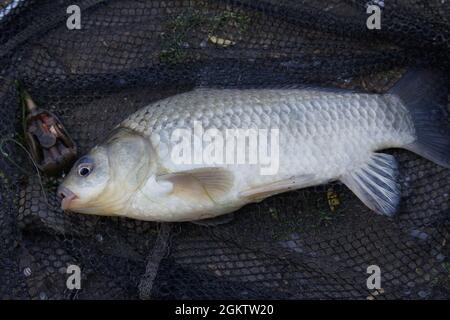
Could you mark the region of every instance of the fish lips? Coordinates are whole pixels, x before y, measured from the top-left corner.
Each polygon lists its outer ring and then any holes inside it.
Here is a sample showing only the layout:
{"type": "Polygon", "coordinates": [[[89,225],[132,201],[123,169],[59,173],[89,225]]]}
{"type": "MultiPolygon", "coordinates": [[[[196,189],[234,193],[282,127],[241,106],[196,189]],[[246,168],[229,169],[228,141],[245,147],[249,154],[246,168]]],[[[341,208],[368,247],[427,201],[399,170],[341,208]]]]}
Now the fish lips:
{"type": "Polygon", "coordinates": [[[70,208],[70,205],[72,201],[78,198],[76,194],[71,191],[71,190],[64,186],[60,185],[58,188],[57,193],[61,198],[61,208],[62,210],[66,210],[70,208]]]}

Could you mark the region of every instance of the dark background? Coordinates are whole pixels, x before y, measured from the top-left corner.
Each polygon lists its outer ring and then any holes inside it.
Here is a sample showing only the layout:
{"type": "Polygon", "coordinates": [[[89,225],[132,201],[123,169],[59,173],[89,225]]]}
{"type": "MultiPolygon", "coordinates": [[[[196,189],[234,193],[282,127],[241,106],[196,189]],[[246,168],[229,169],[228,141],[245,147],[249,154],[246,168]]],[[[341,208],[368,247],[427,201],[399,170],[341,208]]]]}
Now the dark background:
{"type": "Polygon", "coordinates": [[[171,299],[251,298],[306,299],[448,299],[450,295],[450,265],[448,261],[450,171],[406,151],[390,150],[400,162],[402,197],[400,212],[392,218],[377,215],[369,210],[344,186],[338,183],[286,193],[246,207],[231,215],[228,222],[217,226],[201,226],[190,223],[162,224],[118,218],[88,216],[61,212],[55,189],[62,178],[39,177],[25,152],[7,137],[23,144],[22,114],[14,81],[19,79],[39,106],[55,113],[63,122],[79,147],[80,155],[88,151],[116,124],[131,113],[155,100],[200,86],[229,87],[268,87],[304,84],[351,88],[372,92],[385,92],[408,67],[436,68],[448,74],[450,67],[450,1],[389,1],[382,10],[381,30],[367,30],[366,1],[316,1],[310,0],[210,1],[76,1],[81,8],[81,30],[68,30],[66,9],[73,1],[22,1],[12,10],[5,10],[10,1],[2,0],[0,4],[0,130],[3,150],[0,161],[0,299],[171,299]],[[80,265],[82,272],[82,289],[74,292],[66,288],[66,267],[70,264],[80,265]],[[373,264],[380,266],[382,273],[382,290],[375,292],[366,288],[366,267],[373,264]],[[340,204],[332,210],[328,198],[337,196],[340,204]]]}

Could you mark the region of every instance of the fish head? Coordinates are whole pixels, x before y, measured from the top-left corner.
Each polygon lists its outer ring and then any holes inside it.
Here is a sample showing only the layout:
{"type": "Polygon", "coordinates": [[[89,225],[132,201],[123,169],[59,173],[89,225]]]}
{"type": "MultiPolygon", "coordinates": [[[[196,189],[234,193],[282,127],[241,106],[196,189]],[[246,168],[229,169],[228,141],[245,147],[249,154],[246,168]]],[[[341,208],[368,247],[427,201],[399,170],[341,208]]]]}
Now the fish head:
{"type": "Polygon", "coordinates": [[[69,209],[74,211],[78,208],[82,208],[87,206],[91,203],[98,199],[105,190],[110,179],[110,170],[107,150],[103,147],[100,146],[95,148],[88,154],[80,158],[74,165],[58,189],[58,194],[62,197],[61,206],[63,210],[69,209]]]}
{"type": "Polygon", "coordinates": [[[121,211],[126,209],[130,198],[147,178],[151,170],[151,146],[148,140],[142,136],[129,130],[121,129],[107,139],[105,143],[95,147],[86,155],[80,158],[74,165],[59,187],[58,192],[61,198],[61,209],[83,213],[101,215],[121,215],[121,211]]]}

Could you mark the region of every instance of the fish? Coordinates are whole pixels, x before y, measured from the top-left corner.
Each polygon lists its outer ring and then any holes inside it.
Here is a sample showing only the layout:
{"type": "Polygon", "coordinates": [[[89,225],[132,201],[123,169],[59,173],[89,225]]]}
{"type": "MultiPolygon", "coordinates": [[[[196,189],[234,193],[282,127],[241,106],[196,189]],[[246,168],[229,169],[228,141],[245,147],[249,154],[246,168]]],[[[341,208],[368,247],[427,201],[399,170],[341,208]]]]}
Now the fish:
{"type": "MultiPolygon", "coordinates": [[[[226,89],[202,88],[179,94],[154,102],[131,115],[115,127],[106,139],[77,161],[58,188],[62,209],[85,214],[126,217],[139,220],[165,222],[195,221],[212,218],[235,211],[247,204],[261,201],[266,198],[284,192],[339,181],[345,185],[372,211],[390,217],[398,211],[401,198],[398,164],[394,156],[379,151],[384,149],[401,148],[415,153],[445,168],[450,168],[450,131],[445,109],[448,102],[447,86],[442,90],[443,78],[437,72],[417,69],[408,71],[388,92],[379,94],[345,90],[310,87],[259,89],[226,89]],[[235,157],[245,161],[219,161],[195,161],[196,149],[190,157],[187,151],[179,152],[180,142],[200,141],[201,136],[193,128],[200,125],[203,133],[215,131],[216,137],[231,129],[266,133],[267,139],[258,140],[260,148],[278,162],[268,173],[268,162],[247,160],[259,155],[254,149],[241,149],[235,157]],[[184,139],[193,130],[194,136],[184,139]],[[182,161],[173,155],[181,156],[182,161]],[[176,130],[180,133],[174,138],[176,130]]],[[[227,136],[213,153],[219,155],[225,148],[224,141],[229,141],[227,136]]],[[[210,135],[209,147],[214,141],[210,135]]]]}

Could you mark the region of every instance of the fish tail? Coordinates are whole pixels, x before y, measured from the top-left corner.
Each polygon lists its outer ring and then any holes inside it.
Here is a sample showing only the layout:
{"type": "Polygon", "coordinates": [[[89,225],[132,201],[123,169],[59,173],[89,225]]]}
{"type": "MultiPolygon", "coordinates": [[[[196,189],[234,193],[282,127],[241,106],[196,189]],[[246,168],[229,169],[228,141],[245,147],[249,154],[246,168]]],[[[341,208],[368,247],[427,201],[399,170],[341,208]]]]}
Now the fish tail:
{"type": "Polygon", "coordinates": [[[415,141],[402,147],[447,168],[450,168],[450,120],[445,109],[448,103],[448,82],[445,76],[433,71],[425,70],[411,70],[406,73],[390,91],[389,93],[396,95],[400,98],[408,110],[413,121],[415,130],[415,141]]]}

